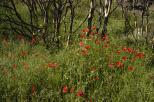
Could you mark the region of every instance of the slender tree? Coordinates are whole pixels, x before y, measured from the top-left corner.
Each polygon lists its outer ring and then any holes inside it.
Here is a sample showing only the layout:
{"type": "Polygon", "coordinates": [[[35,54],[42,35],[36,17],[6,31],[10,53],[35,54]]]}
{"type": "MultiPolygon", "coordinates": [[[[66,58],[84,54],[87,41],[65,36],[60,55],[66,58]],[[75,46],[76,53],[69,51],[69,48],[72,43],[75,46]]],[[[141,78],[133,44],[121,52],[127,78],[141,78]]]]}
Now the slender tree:
{"type": "Polygon", "coordinates": [[[99,15],[98,20],[98,25],[96,29],[97,33],[98,33],[102,24],[102,21],[104,9],[103,8],[103,4],[102,0],[99,0],[99,13],[98,11],[99,15]]]}
{"type": "Polygon", "coordinates": [[[87,36],[89,36],[91,32],[91,29],[94,15],[95,9],[96,0],[91,0],[90,3],[90,8],[88,18],[88,26],[89,32],[88,30],[87,36]]]}
{"type": "Polygon", "coordinates": [[[104,36],[107,32],[107,28],[109,16],[110,10],[111,10],[112,0],[104,0],[105,7],[104,8],[104,20],[103,29],[101,35],[102,36],[104,36]]]}

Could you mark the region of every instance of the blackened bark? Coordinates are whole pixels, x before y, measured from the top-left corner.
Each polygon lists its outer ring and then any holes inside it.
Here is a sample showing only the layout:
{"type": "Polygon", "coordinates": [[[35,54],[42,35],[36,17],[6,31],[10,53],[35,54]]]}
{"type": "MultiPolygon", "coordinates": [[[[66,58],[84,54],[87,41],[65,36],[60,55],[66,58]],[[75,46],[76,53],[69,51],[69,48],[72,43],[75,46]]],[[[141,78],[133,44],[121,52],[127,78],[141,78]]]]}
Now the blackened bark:
{"type": "Polygon", "coordinates": [[[88,19],[88,26],[89,32],[88,30],[87,36],[89,36],[91,32],[91,30],[93,19],[95,8],[95,0],[91,0],[90,5],[90,7],[88,19]]]}
{"type": "Polygon", "coordinates": [[[98,21],[98,25],[96,29],[97,34],[98,33],[102,24],[103,11],[102,7],[103,9],[103,5],[102,0],[100,0],[99,5],[100,3],[99,8],[99,14],[98,21]]]}
{"type": "Polygon", "coordinates": [[[67,44],[68,46],[71,42],[73,30],[73,27],[75,15],[75,6],[73,6],[73,0],[69,0],[69,8],[71,12],[70,21],[70,26],[69,33],[67,41],[67,44]]]}
{"type": "Polygon", "coordinates": [[[92,30],[91,31],[92,23],[93,18],[91,17],[89,18],[88,19],[88,26],[89,32],[88,30],[87,36],[89,36],[92,30]]]}
{"type": "Polygon", "coordinates": [[[107,30],[108,20],[108,16],[104,18],[104,23],[102,32],[102,36],[105,36],[103,35],[107,34],[107,30]]]}
{"type": "Polygon", "coordinates": [[[112,3],[112,0],[105,0],[104,3],[105,1],[105,5],[104,10],[105,8],[104,14],[105,12],[104,18],[104,22],[102,31],[101,36],[101,37],[105,35],[106,33],[107,35],[107,28],[109,16],[110,11],[112,3]]]}

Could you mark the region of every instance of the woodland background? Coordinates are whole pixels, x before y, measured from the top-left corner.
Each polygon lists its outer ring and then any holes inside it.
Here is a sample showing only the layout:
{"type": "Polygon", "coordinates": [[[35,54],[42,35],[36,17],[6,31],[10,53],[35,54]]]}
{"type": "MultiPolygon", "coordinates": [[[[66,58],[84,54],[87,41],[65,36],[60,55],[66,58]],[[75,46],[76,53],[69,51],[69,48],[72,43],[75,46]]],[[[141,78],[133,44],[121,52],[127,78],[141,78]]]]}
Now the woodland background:
{"type": "Polygon", "coordinates": [[[62,102],[80,102],[84,101],[89,102],[128,102],[154,102],[154,22],[154,0],[1,0],[0,3],[0,83],[0,99],[3,102],[21,102],[25,101],[40,102],[55,102],[53,101],[62,102]]]}

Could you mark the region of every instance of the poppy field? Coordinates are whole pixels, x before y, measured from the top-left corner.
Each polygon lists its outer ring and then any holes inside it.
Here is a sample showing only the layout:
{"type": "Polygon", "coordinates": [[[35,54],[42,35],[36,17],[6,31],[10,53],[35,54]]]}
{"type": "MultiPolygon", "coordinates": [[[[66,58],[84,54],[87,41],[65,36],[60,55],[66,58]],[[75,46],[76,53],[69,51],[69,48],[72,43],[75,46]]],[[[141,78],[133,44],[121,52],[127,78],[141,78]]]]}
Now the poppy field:
{"type": "Polygon", "coordinates": [[[106,35],[100,38],[98,33],[96,33],[96,26],[92,27],[92,31],[87,38],[86,34],[89,30],[87,28],[82,30],[78,37],[78,40],[72,44],[72,46],[63,49],[57,52],[51,54],[43,45],[39,44],[33,45],[35,42],[35,38],[29,41],[20,36],[14,40],[8,38],[2,37],[0,48],[0,101],[3,102],[154,102],[154,72],[151,60],[153,55],[153,51],[146,46],[138,45],[139,46],[131,45],[127,45],[124,41],[117,39],[113,38],[112,36],[106,35]]]}
{"type": "Polygon", "coordinates": [[[154,102],[154,0],[0,0],[0,102],[154,102]]]}

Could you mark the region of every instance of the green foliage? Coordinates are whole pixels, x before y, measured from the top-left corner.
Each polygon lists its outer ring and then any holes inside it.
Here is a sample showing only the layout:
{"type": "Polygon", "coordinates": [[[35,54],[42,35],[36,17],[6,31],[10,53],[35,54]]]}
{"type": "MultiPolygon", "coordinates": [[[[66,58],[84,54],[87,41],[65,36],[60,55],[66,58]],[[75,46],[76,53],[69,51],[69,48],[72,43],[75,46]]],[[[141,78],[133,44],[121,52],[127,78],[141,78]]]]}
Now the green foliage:
{"type": "MultiPolygon", "coordinates": [[[[108,32],[109,36],[105,35],[102,39],[96,32],[96,28],[97,27],[93,26],[93,31],[89,37],[86,36],[88,29],[82,29],[87,25],[85,22],[79,30],[82,30],[82,32],[78,31],[72,35],[72,44],[66,47],[67,38],[69,30],[70,11],[65,21],[66,25],[62,21],[59,38],[63,45],[60,50],[51,54],[44,45],[44,43],[34,44],[30,41],[24,38],[18,38],[13,32],[8,32],[9,37],[5,39],[1,34],[0,37],[0,97],[0,101],[5,102],[14,102],[18,101],[21,102],[25,101],[29,102],[30,101],[35,102],[39,101],[56,102],[81,102],[86,101],[91,102],[128,102],[153,102],[154,100],[154,55],[150,47],[142,43],[137,45],[132,39],[122,39],[119,35],[121,36],[124,31],[124,21],[121,14],[121,12],[119,9],[111,15],[108,26],[108,32]],[[64,31],[66,26],[66,32],[64,31]]],[[[89,3],[85,0],[80,1],[84,6],[79,5],[76,9],[76,14],[74,22],[73,30],[75,30],[83,21],[87,15],[87,12],[89,8],[89,3]]],[[[22,4],[18,3],[17,7],[18,11],[26,22],[29,22],[29,17],[28,10],[25,6],[21,6],[22,4]]],[[[35,25],[43,27],[43,19],[39,17],[38,21],[35,25]]],[[[49,47],[53,44],[51,40],[53,40],[51,35],[47,40],[49,47]]],[[[97,24],[97,14],[95,14],[94,21],[95,23],[93,25],[97,24]]],[[[0,29],[4,27],[11,27],[10,26],[2,25],[1,24],[0,29]]],[[[49,34],[52,35],[52,29],[49,28],[49,34]]],[[[56,50],[54,46],[51,50],[56,50]]],[[[133,19],[130,15],[130,20],[133,19]]],[[[49,25],[50,27],[54,25],[49,25]]]]}
{"type": "Polygon", "coordinates": [[[79,40],[71,46],[64,49],[54,54],[50,54],[48,50],[46,50],[44,46],[39,45],[33,46],[25,40],[17,41],[3,40],[1,43],[1,51],[0,55],[2,56],[0,59],[0,73],[1,89],[0,87],[1,100],[14,101],[16,100],[21,101],[52,101],[84,101],[88,100],[99,101],[116,101],[121,102],[125,101],[140,102],[146,102],[144,101],[152,102],[154,98],[153,76],[154,78],[153,66],[149,66],[148,63],[150,60],[152,52],[145,46],[127,46],[125,42],[119,39],[115,39],[111,36],[106,36],[101,39],[100,40],[99,35],[95,34],[95,29],[89,37],[84,36],[86,29],[80,35],[79,40]]]}

